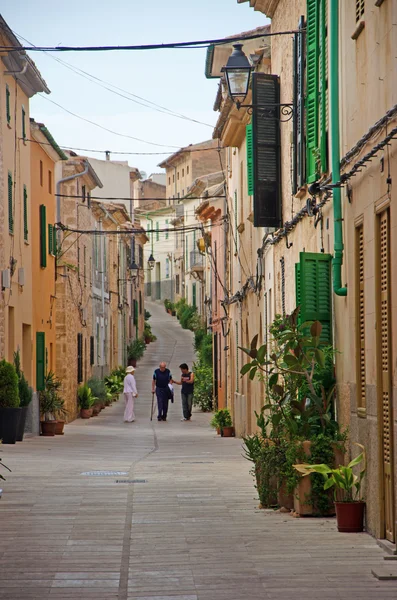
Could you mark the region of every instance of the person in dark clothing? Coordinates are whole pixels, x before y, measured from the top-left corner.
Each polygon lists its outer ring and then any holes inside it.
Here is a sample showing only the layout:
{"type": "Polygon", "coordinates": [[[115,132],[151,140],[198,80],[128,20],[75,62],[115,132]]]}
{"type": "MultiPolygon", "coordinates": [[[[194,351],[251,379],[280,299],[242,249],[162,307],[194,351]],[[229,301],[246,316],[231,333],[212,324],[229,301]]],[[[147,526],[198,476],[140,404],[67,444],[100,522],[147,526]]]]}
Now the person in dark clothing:
{"type": "Polygon", "coordinates": [[[182,363],[179,367],[181,370],[181,381],[174,381],[174,383],[182,386],[181,393],[182,402],[183,418],[180,420],[187,421],[191,420],[193,400],[194,384],[194,373],[189,371],[189,367],[186,363],[182,363]]]}
{"type": "Polygon", "coordinates": [[[172,382],[172,375],[169,369],[166,368],[166,362],[161,362],[158,369],[154,371],[152,383],[152,393],[156,392],[158,411],[158,421],[166,421],[167,419],[168,405],[171,394],[168,384],[172,382]]]}

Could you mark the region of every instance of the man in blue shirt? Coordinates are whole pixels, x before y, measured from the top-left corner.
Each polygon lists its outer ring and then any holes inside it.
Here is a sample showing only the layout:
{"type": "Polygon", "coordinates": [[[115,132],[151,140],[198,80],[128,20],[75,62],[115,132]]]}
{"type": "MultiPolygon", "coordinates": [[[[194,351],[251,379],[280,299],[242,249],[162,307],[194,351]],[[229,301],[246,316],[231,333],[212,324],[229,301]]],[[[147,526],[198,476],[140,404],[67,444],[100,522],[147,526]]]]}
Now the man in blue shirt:
{"type": "Polygon", "coordinates": [[[171,394],[168,384],[172,382],[172,375],[169,369],[166,368],[166,362],[161,362],[158,369],[154,371],[152,383],[152,393],[156,392],[158,411],[158,421],[166,421],[167,419],[168,405],[171,394]]]}

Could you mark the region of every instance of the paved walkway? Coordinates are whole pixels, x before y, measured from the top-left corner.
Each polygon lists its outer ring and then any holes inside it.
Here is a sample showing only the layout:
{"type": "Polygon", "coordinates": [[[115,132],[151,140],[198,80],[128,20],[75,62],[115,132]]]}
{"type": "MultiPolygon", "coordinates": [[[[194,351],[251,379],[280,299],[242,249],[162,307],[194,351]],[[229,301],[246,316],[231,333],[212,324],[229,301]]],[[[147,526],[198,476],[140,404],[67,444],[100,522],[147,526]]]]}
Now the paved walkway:
{"type": "Polygon", "coordinates": [[[160,360],[165,359],[177,374],[178,363],[192,361],[192,333],[181,330],[175,318],[166,315],[162,307],[150,305],[153,329],[159,340],[150,346],[137,370],[139,397],[136,424],[123,424],[121,401],[89,421],[78,420],[66,427],[66,436],[53,438],[30,438],[23,443],[2,448],[3,459],[14,470],[7,478],[0,506],[0,598],[6,600],[117,600],[222,600],[391,599],[397,597],[396,581],[379,581],[371,576],[371,569],[383,561],[383,553],[372,538],[365,534],[337,534],[334,519],[294,519],[287,515],[258,510],[249,465],[241,456],[241,441],[217,437],[208,426],[209,415],[194,413],[192,423],[180,422],[179,389],[167,423],[149,422],[151,374],[160,360]],[[118,471],[121,475],[88,476],[89,471],[118,471]]]}

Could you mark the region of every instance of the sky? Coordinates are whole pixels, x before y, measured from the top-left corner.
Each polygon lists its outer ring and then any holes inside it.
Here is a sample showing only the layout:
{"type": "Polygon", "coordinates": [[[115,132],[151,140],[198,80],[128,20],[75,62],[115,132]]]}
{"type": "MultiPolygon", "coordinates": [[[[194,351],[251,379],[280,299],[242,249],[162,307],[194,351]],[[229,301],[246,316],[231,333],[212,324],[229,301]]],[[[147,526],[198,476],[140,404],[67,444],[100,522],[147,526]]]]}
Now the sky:
{"type": "MultiPolygon", "coordinates": [[[[157,167],[159,162],[182,146],[210,139],[217,116],[213,109],[218,79],[207,80],[204,74],[206,49],[162,49],[142,51],[44,53],[35,51],[30,54],[51,91],[50,95],[37,95],[31,100],[30,114],[37,122],[44,122],[60,146],[97,150],[110,150],[112,160],[125,160],[148,175],[162,170],[157,167]],[[173,117],[133,102],[130,93],[138,96],[206,124],[199,124],[183,119],[173,117]],[[103,85],[116,85],[127,98],[118,96],[73,71],[70,67],[79,69],[99,79],[103,85]],[[70,115],[53,102],[76,114],[123,135],[142,139],[151,143],[145,143],[110,133],[70,115]],[[166,152],[158,155],[122,155],[117,152],[132,152],[141,153],[166,152]]],[[[237,4],[237,0],[118,0],[87,0],[80,2],[73,0],[63,3],[46,0],[16,0],[3,3],[1,14],[21,42],[41,46],[71,45],[76,46],[121,45],[163,43],[220,38],[263,26],[267,21],[263,14],[255,11],[247,3],[237,4]]],[[[105,158],[104,154],[79,152],[97,158],[105,158]]]]}

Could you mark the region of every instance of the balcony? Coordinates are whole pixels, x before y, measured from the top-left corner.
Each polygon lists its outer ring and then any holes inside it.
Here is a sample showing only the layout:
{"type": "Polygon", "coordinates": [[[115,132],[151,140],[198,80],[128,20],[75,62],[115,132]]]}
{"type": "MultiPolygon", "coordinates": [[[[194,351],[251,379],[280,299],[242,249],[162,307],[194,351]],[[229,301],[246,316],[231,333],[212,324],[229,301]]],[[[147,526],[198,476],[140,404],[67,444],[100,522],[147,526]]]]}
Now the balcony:
{"type": "Polygon", "coordinates": [[[175,211],[176,217],[177,219],[182,218],[184,218],[184,204],[176,204],[175,207],[175,211]]]}
{"type": "Polygon", "coordinates": [[[205,256],[203,256],[200,252],[196,251],[191,251],[190,254],[190,269],[193,271],[201,271],[204,269],[205,263],[205,256]]]}

